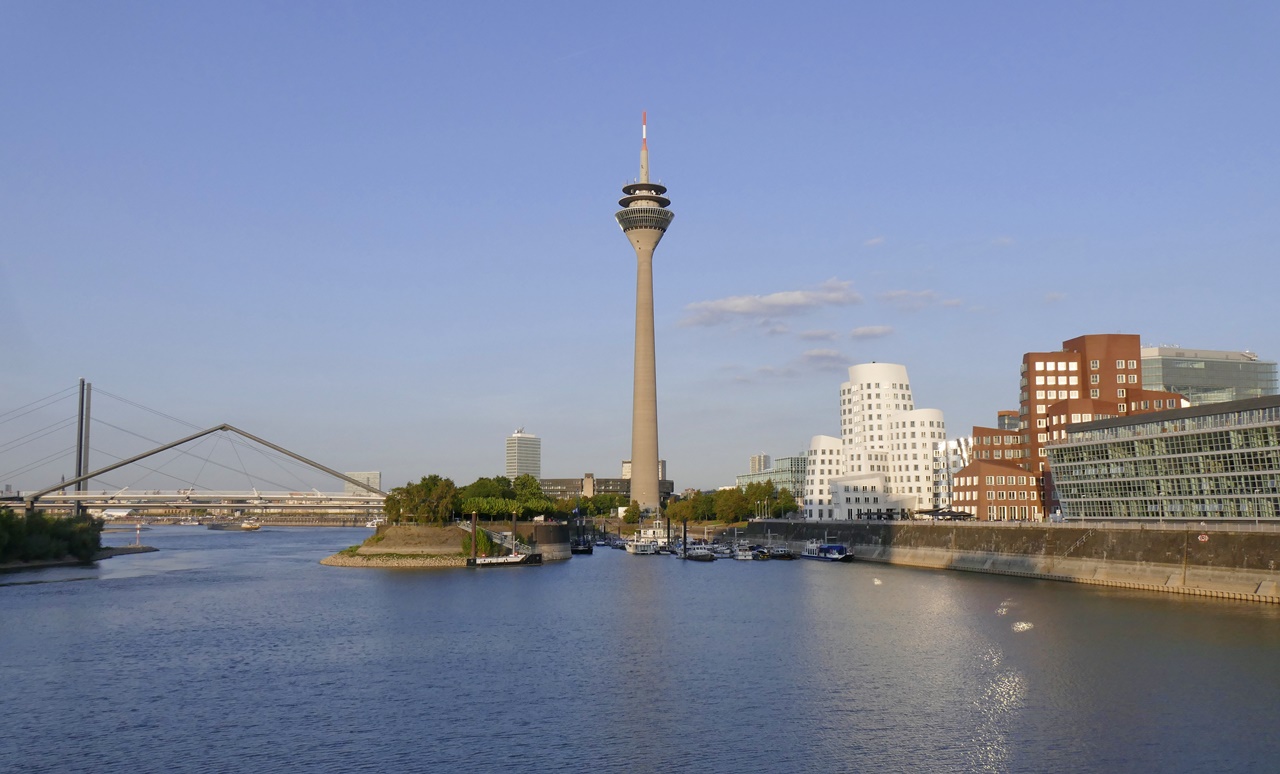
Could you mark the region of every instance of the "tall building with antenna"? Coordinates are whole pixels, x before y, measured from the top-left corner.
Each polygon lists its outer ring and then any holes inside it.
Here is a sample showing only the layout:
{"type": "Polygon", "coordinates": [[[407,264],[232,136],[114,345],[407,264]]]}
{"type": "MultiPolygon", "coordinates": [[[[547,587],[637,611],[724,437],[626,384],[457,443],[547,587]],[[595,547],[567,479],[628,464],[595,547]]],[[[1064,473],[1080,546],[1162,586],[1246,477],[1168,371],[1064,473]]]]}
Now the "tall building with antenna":
{"type": "Polygon", "coordinates": [[[640,175],[637,182],[624,186],[619,205],[623,208],[614,215],[637,256],[636,309],[631,466],[631,498],[643,511],[656,512],[660,506],[656,382],[656,365],[653,302],[652,264],[654,250],[674,217],[664,186],[650,182],[647,143],[647,114],[642,112],[642,138],[640,158],[640,175]]]}

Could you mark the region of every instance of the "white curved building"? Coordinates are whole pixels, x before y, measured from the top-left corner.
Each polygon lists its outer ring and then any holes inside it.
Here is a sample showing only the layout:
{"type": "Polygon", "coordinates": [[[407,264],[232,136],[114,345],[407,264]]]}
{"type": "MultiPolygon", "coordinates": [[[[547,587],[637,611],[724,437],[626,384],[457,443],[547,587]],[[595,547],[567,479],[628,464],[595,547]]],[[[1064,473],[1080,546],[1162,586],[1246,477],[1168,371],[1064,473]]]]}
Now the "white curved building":
{"type": "Polygon", "coordinates": [[[890,422],[890,473],[886,483],[892,493],[912,496],[912,509],[917,511],[943,507],[946,472],[943,462],[946,450],[946,434],[942,411],[937,409],[916,409],[895,415],[890,422]]]}
{"type": "Polygon", "coordinates": [[[851,366],[840,391],[839,473],[818,473],[832,466],[814,463],[830,457],[831,436],[815,436],[809,447],[810,474],[806,480],[804,515],[809,520],[865,518],[870,515],[891,517],[942,506],[949,502],[946,469],[935,457],[945,451],[946,433],[943,413],[936,409],[917,409],[906,366],[892,363],[868,363],[851,366]]]}
{"type": "Polygon", "coordinates": [[[819,435],[813,437],[806,452],[806,469],[802,508],[802,512],[806,520],[817,520],[821,518],[833,518],[832,502],[829,488],[831,479],[845,474],[842,439],[831,436],[819,435]]]}

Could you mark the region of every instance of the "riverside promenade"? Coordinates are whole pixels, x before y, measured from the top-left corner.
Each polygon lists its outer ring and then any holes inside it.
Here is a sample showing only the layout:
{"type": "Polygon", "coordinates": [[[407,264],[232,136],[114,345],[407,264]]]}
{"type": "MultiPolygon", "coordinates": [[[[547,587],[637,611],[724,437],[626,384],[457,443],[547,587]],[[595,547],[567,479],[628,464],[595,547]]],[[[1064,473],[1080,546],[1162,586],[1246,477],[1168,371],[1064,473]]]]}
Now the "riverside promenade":
{"type": "Polygon", "coordinates": [[[1280,525],[1184,522],[1068,524],[1009,522],[949,522],[859,521],[807,522],[760,519],[749,524],[747,534],[755,541],[784,541],[796,548],[813,538],[845,543],[858,560],[918,567],[967,571],[1248,601],[1280,604],[1280,525]]]}

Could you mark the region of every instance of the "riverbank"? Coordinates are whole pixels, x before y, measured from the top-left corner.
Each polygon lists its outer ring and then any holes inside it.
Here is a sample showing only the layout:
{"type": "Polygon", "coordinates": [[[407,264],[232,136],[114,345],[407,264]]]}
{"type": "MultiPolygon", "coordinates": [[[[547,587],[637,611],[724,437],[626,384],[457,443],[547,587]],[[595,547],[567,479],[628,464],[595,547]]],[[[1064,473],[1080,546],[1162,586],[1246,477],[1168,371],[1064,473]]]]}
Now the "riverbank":
{"type": "Polygon", "coordinates": [[[86,562],[73,557],[65,557],[60,559],[40,560],[25,562],[13,562],[0,564],[0,572],[14,572],[23,570],[78,566],[89,564],[116,556],[133,554],[146,553],[158,551],[155,547],[136,545],[115,547],[105,547],[96,552],[91,560],[86,562]]]}
{"type": "Polygon", "coordinates": [[[751,537],[798,545],[815,538],[846,544],[858,560],[934,569],[946,569],[1246,601],[1280,604],[1280,573],[1275,566],[1280,554],[1280,533],[1230,530],[1231,525],[1180,524],[1171,526],[1140,524],[1056,525],[973,522],[927,523],[897,522],[837,522],[819,523],[763,521],[750,524],[751,537]]]}

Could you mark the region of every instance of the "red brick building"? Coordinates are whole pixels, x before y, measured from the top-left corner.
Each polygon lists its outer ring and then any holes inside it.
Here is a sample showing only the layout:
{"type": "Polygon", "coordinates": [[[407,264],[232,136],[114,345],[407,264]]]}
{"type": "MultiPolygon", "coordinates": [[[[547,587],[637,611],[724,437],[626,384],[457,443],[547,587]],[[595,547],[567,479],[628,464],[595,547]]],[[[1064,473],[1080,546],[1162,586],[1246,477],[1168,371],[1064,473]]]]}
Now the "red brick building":
{"type": "Polygon", "coordinates": [[[953,499],[956,508],[968,511],[981,520],[1023,519],[1038,520],[1053,512],[1056,501],[1045,446],[1049,441],[1066,437],[1066,425],[1111,417],[1145,413],[1181,407],[1184,399],[1178,394],[1142,389],[1140,339],[1134,334],[1095,334],[1064,341],[1061,351],[1026,353],[1022,358],[1017,433],[995,428],[974,427],[972,463],[955,476],[953,499]],[[1024,514],[1021,489],[998,488],[993,481],[1028,478],[1039,491],[1035,499],[1028,495],[1024,514]],[[1011,512],[1008,492],[1018,492],[1018,509],[1011,512]]]}

